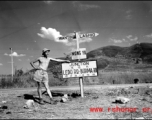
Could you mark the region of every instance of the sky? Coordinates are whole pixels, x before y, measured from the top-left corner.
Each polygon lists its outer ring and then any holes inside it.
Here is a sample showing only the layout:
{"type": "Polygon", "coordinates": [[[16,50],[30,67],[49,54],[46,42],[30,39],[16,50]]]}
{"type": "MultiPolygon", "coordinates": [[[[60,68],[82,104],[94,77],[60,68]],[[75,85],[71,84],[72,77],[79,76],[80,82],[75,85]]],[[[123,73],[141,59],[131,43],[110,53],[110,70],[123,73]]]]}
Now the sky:
{"type": "Polygon", "coordinates": [[[55,58],[62,57],[76,49],[76,40],[71,39],[61,40],[57,39],[62,36],[69,36],[76,32],[79,34],[94,33],[98,33],[99,35],[94,37],[88,38],[83,38],[79,39],[80,44],[79,45],[80,48],[86,48],[86,52],[102,47],[110,45],[122,46],[123,47],[132,45],[136,43],[147,42],[152,43],[152,1],[46,1],[0,1],[0,74],[11,74],[11,56],[13,56],[13,61],[14,69],[22,69],[25,71],[32,69],[30,62],[41,56],[42,50],[43,48],[47,48],[51,50],[49,57],[55,58]],[[12,48],[12,55],[10,49],[8,48],[12,48]]]}

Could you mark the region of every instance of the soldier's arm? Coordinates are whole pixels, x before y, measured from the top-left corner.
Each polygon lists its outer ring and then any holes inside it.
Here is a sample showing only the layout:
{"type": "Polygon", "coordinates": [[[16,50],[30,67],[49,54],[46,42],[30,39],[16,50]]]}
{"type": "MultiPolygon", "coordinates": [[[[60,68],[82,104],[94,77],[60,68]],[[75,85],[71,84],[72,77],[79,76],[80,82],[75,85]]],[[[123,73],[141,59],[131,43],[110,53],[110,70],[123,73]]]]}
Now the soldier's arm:
{"type": "Polygon", "coordinates": [[[50,58],[50,60],[60,62],[71,62],[68,60],[64,60],[60,59],[50,58]]]}
{"type": "Polygon", "coordinates": [[[30,61],[31,66],[35,69],[40,69],[39,66],[37,66],[34,64],[38,62],[39,63],[41,62],[39,61],[41,60],[37,59],[35,60],[31,62],[30,61]]]}

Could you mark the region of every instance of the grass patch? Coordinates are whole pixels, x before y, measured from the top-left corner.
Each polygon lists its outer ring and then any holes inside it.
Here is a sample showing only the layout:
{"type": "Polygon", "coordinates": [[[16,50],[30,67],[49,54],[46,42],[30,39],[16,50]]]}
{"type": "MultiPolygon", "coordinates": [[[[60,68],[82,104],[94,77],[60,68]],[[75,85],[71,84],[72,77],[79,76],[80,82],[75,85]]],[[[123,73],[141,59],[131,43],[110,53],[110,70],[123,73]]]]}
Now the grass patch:
{"type": "MultiPolygon", "coordinates": [[[[139,81],[139,83],[152,83],[152,82],[151,76],[152,72],[143,72],[135,71],[137,72],[129,71],[124,72],[118,71],[110,71],[105,72],[101,70],[98,71],[98,76],[96,77],[84,77],[83,83],[85,84],[83,85],[94,85],[111,84],[132,84],[136,82],[133,80],[138,79],[139,81]]],[[[33,79],[33,74],[24,74],[20,76],[14,75],[13,79],[12,81],[11,75],[1,75],[0,82],[0,88],[21,88],[36,87],[36,83],[33,79]]],[[[60,77],[53,75],[55,74],[49,73],[49,85],[52,86],[65,86],[78,85],[79,83],[79,78],[71,78],[63,79],[60,75],[60,77]]]]}

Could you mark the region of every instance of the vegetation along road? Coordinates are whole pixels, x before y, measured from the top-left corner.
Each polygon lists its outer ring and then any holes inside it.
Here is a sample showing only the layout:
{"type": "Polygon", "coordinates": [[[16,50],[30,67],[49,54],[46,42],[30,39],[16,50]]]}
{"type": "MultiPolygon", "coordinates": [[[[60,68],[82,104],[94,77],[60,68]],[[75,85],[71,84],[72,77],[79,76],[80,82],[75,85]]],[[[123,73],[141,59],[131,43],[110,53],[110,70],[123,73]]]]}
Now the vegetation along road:
{"type": "MultiPolygon", "coordinates": [[[[141,87],[139,86],[143,87],[148,86],[152,86],[152,83],[147,83],[149,84],[145,83],[141,83],[137,84],[121,84],[107,85],[86,85],[84,86],[84,90],[96,89],[100,89],[113,88],[117,88],[132,87],[141,87]]],[[[52,90],[78,90],[81,88],[78,86],[54,86],[49,88],[52,90]]],[[[38,88],[35,87],[33,88],[11,88],[11,91],[10,90],[10,89],[0,89],[1,92],[13,92],[14,90],[14,92],[17,91],[34,91],[38,88]]],[[[43,89],[44,91],[44,88],[43,89]]]]}

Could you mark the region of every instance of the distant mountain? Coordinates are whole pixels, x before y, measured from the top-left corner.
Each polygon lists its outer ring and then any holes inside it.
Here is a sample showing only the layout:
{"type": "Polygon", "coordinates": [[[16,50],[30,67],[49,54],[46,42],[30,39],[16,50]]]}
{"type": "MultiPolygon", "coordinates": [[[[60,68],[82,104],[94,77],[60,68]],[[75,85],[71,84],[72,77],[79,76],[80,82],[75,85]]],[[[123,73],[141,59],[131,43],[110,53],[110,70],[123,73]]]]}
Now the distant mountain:
{"type": "Polygon", "coordinates": [[[90,58],[98,58],[102,56],[105,56],[110,58],[112,57],[116,57],[114,58],[121,57],[119,56],[126,58],[124,59],[137,58],[143,59],[141,60],[145,63],[152,63],[152,43],[138,43],[140,44],[135,44],[129,47],[112,46],[108,46],[99,48],[91,51],[87,53],[87,57],[90,58]]]}

